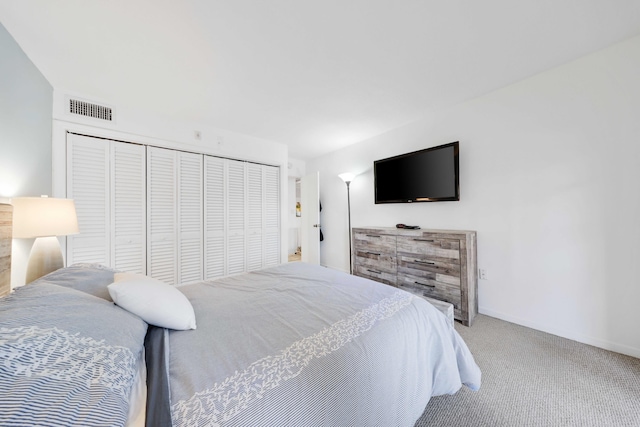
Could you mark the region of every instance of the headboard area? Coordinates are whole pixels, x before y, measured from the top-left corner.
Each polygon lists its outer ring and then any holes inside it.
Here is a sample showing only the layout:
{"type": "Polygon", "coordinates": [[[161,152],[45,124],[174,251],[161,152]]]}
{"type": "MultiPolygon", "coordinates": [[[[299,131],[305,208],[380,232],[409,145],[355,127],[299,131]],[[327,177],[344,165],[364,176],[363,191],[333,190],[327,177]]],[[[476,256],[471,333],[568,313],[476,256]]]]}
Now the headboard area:
{"type": "Polygon", "coordinates": [[[12,213],[13,209],[12,205],[0,203],[0,298],[10,292],[11,278],[11,268],[12,222],[12,213]]]}

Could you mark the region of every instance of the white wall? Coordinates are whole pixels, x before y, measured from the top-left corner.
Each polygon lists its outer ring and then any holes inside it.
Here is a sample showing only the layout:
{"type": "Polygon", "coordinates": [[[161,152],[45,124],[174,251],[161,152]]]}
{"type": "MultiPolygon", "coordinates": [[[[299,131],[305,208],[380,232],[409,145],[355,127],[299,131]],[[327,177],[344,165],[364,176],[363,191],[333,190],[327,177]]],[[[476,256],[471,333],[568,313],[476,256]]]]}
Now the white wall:
{"type": "MultiPolygon", "coordinates": [[[[51,125],[53,88],[22,50],[9,33],[0,24],[0,202],[8,202],[10,197],[50,195],[52,190],[51,183],[51,125]]],[[[26,261],[12,264],[12,286],[24,282],[26,271],[26,262],[33,239],[14,239],[12,243],[12,258],[26,261]]]]}
{"type": "Polygon", "coordinates": [[[482,313],[608,349],[640,357],[640,309],[640,266],[640,97],[640,36],[463,104],[449,110],[307,163],[307,172],[320,171],[325,241],[321,251],[324,265],[348,271],[348,255],[346,187],[336,175],[346,171],[361,173],[351,185],[352,226],[392,226],[397,223],[416,224],[424,228],[450,228],[478,230],[478,265],[488,271],[488,280],[479,281],[479,306],[482,313]],[[374,205],[372,162],[377,159],[460,140],[461,202],[374,205]]]}

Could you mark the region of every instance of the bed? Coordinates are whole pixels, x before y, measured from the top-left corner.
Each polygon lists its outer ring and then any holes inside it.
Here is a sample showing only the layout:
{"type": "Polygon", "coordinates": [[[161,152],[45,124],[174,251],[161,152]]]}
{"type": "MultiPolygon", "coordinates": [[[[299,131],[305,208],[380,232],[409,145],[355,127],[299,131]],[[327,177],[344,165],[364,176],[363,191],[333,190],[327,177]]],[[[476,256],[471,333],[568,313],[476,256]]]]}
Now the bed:
{"type": "MultiPolygon", "coordinates": [[[[133,417],[125,399],[141,376],[135,361],[146,355],[146,426],[412,426],[421,414],[431,396],[454,393],[464,384],[475,391],[480,387],[481,373],[465,344],[441,312],[422,299],[398,289],[322,267],[292,262],[282,266],[177,288],[191,305],[198,325],[195,329],[175,330],[149,325],[112,302],[107,287],[114,279],[114,271],[97,265],[78,265],[59,270],[0,300],[0,389],[9,391],[11,403],[0,398],[0,426],[14,421],[36,426],[38,417],[60,416],[60,425],[131,425],[133,417]],[[78,342],[76,350],[93,354],[95,346],[98,355],[86,356],[91,361],[104,361],[108,366],[95,367],[94,374],[118,367],[119,389],[104,384],[100,374],[69,385],[68,398],[47,399],[48,384],[65,385],[59,374],[50,374],[49,358],[37,361],[48,374],[41,381],[34,372],[6,364],[22,350],[13,348],[25,333],[23,328],[58,329],[78,342]],[[127,355],[116,359],[100,356],[107,348],[127,355]],[[27,405],[35,394],[41,403],[27,405]],[[94,423],[92,417],[111,421],[94,423]],[[83,351],[81,343],[90,343],[83,351]],[[102,401],[117,402],[106,406],[102,401]]],[[[36,344],[45,349],[50,343],[44,338],[36,344]]]]}
{"type": "Polygon", "coordinates": [[[0,426],[123,426],[131,420],[138,419],[140,414],[130,414],[130,410],[136,407],[132,402],[132,393],[143,371],[143,344],[148,325],[138,317],[101,298],[55,283],[60,280],[65,285],[67,279],[81,283],[83,278],[91,282],[101,274],[107,280],[113,280],[113,270],[95,268],[75,268],[51,273],[51,280],[44,278],[27,285],[0,299],[0,426]]]}

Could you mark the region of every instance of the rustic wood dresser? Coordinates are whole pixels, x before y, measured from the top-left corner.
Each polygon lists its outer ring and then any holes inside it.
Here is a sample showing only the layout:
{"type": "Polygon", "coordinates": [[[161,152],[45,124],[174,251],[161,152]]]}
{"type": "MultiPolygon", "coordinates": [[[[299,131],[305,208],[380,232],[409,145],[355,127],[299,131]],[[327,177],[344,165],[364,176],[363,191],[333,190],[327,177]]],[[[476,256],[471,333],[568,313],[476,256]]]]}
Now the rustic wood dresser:
{"type": "Polygon", "coordinates": [[[6,295],[10,292],[11,282],[11,266],[12,232],[12,205],[0,203],[0,296],[6,295]]]}
{"type": "Polygon", "coordinates": [[[353,245],[354,274],[406,290],[421,296],[447,302],[453,305],[455,318],[467,326],[471,325],[478,311],[477,290],[477,262],[476,231],[423,229],[413,230],[386,227],[369,227],[352,229],[353,245]]]}

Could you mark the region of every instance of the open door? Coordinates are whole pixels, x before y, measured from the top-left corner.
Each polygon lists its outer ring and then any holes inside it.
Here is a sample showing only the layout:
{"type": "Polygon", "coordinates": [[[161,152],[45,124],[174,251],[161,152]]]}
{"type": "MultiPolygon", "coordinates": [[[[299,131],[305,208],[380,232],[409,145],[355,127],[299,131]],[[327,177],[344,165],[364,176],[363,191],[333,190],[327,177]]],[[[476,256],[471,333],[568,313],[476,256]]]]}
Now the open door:
{"type": "Polygon", "coordinates": [[[301,195],[301,240],[302,256],[301,261],[320,265],[320,212],[319,189],[319,172],[302,177],[300,181],[301,195]]]}

